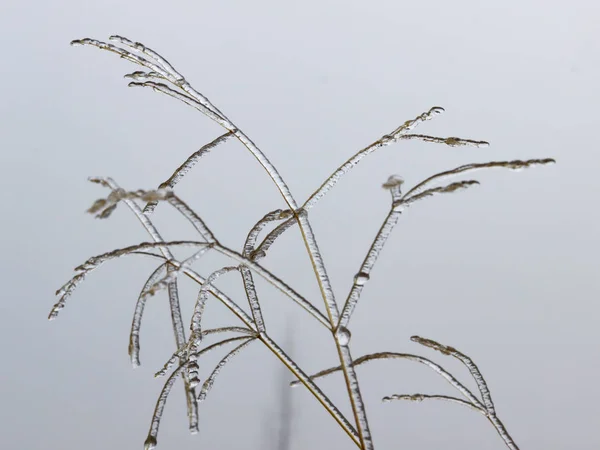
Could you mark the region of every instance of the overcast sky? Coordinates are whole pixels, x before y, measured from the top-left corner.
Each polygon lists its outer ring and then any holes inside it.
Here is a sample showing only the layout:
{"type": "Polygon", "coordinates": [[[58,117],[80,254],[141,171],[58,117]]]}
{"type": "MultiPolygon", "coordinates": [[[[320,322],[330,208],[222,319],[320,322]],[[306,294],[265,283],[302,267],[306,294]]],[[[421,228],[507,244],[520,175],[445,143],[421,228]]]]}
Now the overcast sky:
{"type": "MultiPolygon", "coordinates": [[[[157,261],[135,255],[107,264],[86,278],[55,322],[46,321],[57,289],[74,274],[72,269],[90,256],[150,239],[124,206],[105,222],[84,213],[106,190],[86,182],[87,176],[113,176],[125,189],[154,188],[193,152],[224,131],[197,111],[148,89],[129,89],[123,75],[140,68],[94,47],[69,47],[69,40],[86,37],[105,40],[112,34],[124,35],[158,50],[256,142],[281,172],[300,203],[350,155],[433,106],[443,106],[447,112],[417,128],[419,133],[489,140],[489,148],[455,148],[413,141],[387,146],[362,161],[309,214],[339,303],[345,299],[353,278],[391,203],[381,185],[391,174],[401,174],[409,187],[432,174],[470,162],[553,157],[556,165],[519,172],[496,170],[474,174],[482,185],[458,194],[428,199],[403,214],[376,266],[351,323],[353,356],[380,351],[412,352],[436,359],[472,388],[468,373],[458,362],[409,342],[415,333],[457,347],[476,361],[488,381],[499,415],[522,450],[599,449],[600,412],[599,209],[598,142],[600,90],[600,4],[594,0],[418,1],[144,1],[52,2],[5,0],[0,7],[0,172],[3,204],[0,263],[4,293],[0,306],[0,447],[14,449],[140,449],[163,381],[152,376],[175,349],[166,294],[149,300],[141,332],[141,367],[133,371],[126,352],[134,301],[157,261]]],[[[200,434],[188,434],[184,393],[178,384],[166,407],[159,437],[159,449],[274,449],[280,421],[282,367],[268,350],[255,342],[224,370],[200,411],[200,434]]],[[[374,362],[358,371],[377,449],[505,449],[493,427],[478,413],[449,403],[380,403],[383,396],[398,393],[454,394],[449,384],[422,365],[400,360],[374,362]]],[[[286,206],[266,173],[239,142],[231,140],[206,156],[177,188],[178,194],[199,212],[222,242],[239,250],[250,227],[268,211],[286,206]]],[[[256,280],[270,334],[287,345],[291,327],[294,358],[309,373],[336,364],[337,356],[329,335],[302,310],[262,280],[256,280]]],[[[292,448],[353,448],[347,437],[307,391],[292,390],[292,448]]],[[[323,305],[299,232],[293,228],[274,245],[263,263],[321,309],[323,305]]],[[[190,227],[165,206],[157,210],[156,223],[167,239],[193,238],[190,227]]],[[[350,415],[342,377],[336,374],[319,385],[350,415]]],[[[211,298],[206,315],[207,325],[240,324],[211,298]]],[[[219,287],[243,304],[242,284],[232,274],[218,281],[219,287]]],[[[184,280],[180,296],[187,323],[198,288],[184,280]]],[[[196,267],[204,275],[232,261],[209,254],[196,267]]],[[[220,357],[215,353],[202,368],[205,377],[220,357]]]]}

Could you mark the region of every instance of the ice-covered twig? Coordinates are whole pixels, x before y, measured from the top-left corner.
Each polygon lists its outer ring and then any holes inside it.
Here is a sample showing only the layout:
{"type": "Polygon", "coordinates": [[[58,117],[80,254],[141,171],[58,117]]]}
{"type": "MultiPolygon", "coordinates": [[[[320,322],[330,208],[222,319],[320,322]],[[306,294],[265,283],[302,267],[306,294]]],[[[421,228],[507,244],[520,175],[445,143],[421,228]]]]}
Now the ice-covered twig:
{"type": "MultiPolygon", "coordinates": [[[[232,136],[232,132],[229,131],[205,145],[188,157],[184,163],[177,168],[169,178],[159,185],[158,189],[173,189],[177,183],[181,180],[198,161],[201,158],[211,150],[220,144],[225,142],[232,136]]],[[[151,214],[157,206],[158,202],[154,201],[146,204],[143,210],[144,214],[151,214]]]]}
{"type": "Polygon", "coordinates": [[[220,361],[203,384],[199,394],[198,395],[198,401],[201,402],[205,400],[208,393],[211,390],[216,378],[225,365],[236,355],[243,349],[256,339],[253,337],[249,337],[244,341],[232,350],[224,357],[220,361]]]}
{"type": "Polygon", "coordinates": [[[145,450],[153,450],[157,444],[157,437],[162,416],[167,399],[174,383],[179,376],[185,373],[185,364],[181,364],[178,368],[174,370],[165,383],[157,401],[151,422],[150,428],[146,439],[144,445],[145,450]]]}
{"type": "Polygon", "coordinates": [[[307,200],[302,206],[303,209],[308,210],[318,202],[339,180],[344,175],[361,161],[364,157],[380,148],[395,142],[418,125],[442,113],[444,109],[436,106],[421,114],[414,119],[407,121],[389,134],[385,135],[381,138],[358,152],[350,158],[328,177],[323,183],[307,200]]]}
{"type": "Polygon", "coordinates": [[[409,190],[406,193],[404,197],[411,197],[422,192],[433,182],[441,181],[441,180],[467,172],[472,171],[491,168],[505,168],[511,170],[519,170],[540,165],[545,165],[555,163],[555,160],[551,158],[546,158],[544,159],[516,160],[508,161],[495,161],[483,163],[472,163],[457,167],[453,169],[435,174],[419,183],[409,190]]]}
{"type": "Polygon", "coordinates": [[[434,395],[422,394],[419,393],[415,394],[394,394],[390,396],[383,397],[382,400],[384,402],[390,402],[394,400],[404,400],[416,402],[421,402],[424,400],[441,400],[466,406],[475,410],[485,415],[485,410],[476,405],[472,403],[459,398],[450,396],[442,395],[434,395]]]}
{"type": "Polygon", "coordinates": [[[486,141],[481,141],[468,139],[464,139],[456,137],[447,137],[445,138],[426,135],[416,134],[408,134],[400,136],[400,139],[405,140],[418,140],[435,143],[444,144],[453,147],[463,146],[482,147],[488,147],[489,143],[486,141]]]}
{"type": "Polygon", "coordinates": [[[451,356],[459,360],[462,364],[466,366],[471,374],[477,385],[483,401],[482,413],[488,418],[509,449],[514,450],[518,450],[517,445],[506,429],[503,424],[497,416],[488,386],[479,369],[470,357],[459,351],[453,347],[441,344],[433,340],[416,336],[411,336],[412,341],[437,351],[445,355],[451,356]]]}
{"type": "MultiPolygon", "coordinates": [[[[411,354],[392,352],[377,352],[379,353],[368,354],[358,358],[353,361],[353,366],[358,366],[371,361],[378,360],[404,359],[414,361],[424,365],[428,367],[442,377],[454,388],[459,392],[470,402],[479,407],[484,408],[483,404],[479,400],[472,392],[461,383],[451,374],[439,365],[428,359],[417,355],[411,354]]],[[[313,380],[324,377],[332,374],[341,370],[341,366],[336,366],[317,372],[309,377],[313,380]]],[[[296,387],[299,383],[295,381],[289,384],[296,387]]]]}
{"type": "MultiPolygon", "coordinates": [[[[123,44],[152,57],[162,69],[156,70],[151,66],[147,67],[161,74],[166,73],[165,78],[183,90],[192,100],[205,106],[208,111],[202,111],[209,116],[214,112],[219,117],[210,117],[230,132],[231,130],[238,139],[253,155],[266,171],[279,190],[289,209],[295,212],[295,218],[299,225],[322,295],[327,311],[329,322],[329,327],[333,329],[338,320],[338,311],[330,281],[309,221],[305,214],[296,214],[298,206],[289,188],[277,170],[264,154],[248,136],[240,130],[204,96],[192,88],[185,80],[168,62],[153,51],[142,45],[119,36],[112,36],[111,38],[123,44]]],[[[338,351],[341,363],[344,367],[346,386],[359,432],[360,444],[363,450],[373,450],[373,445],[370,439],[369,425],[365,411],[357,409],[362,402],[359,385],[351,386],[352,380],[356,381],[353,375],[353,368],[346,366],[342,354],[338,351]]],[[[412,127],[409,120],[404,127],[407,131],[412,127]]],[[[187,98],[181,99],[187,103],[187,98]]],[[[196,107],[192,101],[191,105],[196,107]]]]}
{"type": "MultiPolygon", "coordinates": [[[[200,368],[197,363],[199,358],[209,352],[227,344],[250,338],[253,339],[257,337],[256,333],[251,330],[246,335],[227,338],[207,346],[201,350],[198,343],[195,349],[192,348],[194,345],[192,337],[184,346],[173,353],[160,370],[155,373],[156,378],[164,376],[179,358],[182,364],[187,363],[189,370],[189,365],[194,363],[198,367],[194,368],[196,371],[200,368]],[[193,351],[195,351],[194,359],[189,359],[193,351]]],[[[202,332],[202,337],[211,334],[202,332]]]]}
{"type": "Polygon", "coordinates": [[[417,336],[412,336],[410,340],[419,344],[437,351],[445,355],[449,355],[457,359],[469,370],[477,385],[487,411],[491,414],[495,414],[495,409],[488,386],[479,369],[470,357],[462,353],[453,347],[449,346],[443,345],[433,340],[424,338],[417,336]]]}
{"type": "Polygon", "coordinates": [[[455,182],[444,186],[431,188],[411,196],[406,196],[394,202],[393,207],[400,210],[411,205],[416,202],[425,198],[441,194],[452,193],[480,184],[477,180],[466,180],[464,181],[455,182]]]}
{"type": "Polygon", "coordinates": [[[370,278],[370,274],[376,262],[379,255],[398,220],[402,211],[393,207],[394,201],[400,197],[403,180],[397,176],[391,176],[383,185],[384,188],[390,190],[392,197],[392,206],[389,212],[380,228],[359,269],[354,278],[354,281],[343,308],[337,328],[347,328],[351,317],[365,285],[370,278]]]}
{"type": "Polygon", "coordinates": [[[159,248],[165,246],[169,247],[176,246],[203,246],[207,243],[195,241],[170,241],[172,242],[152,243],[146,242],[118,249],[92,257],[74,269],[78,273],[55,292],[59,298],[58,302],[54,305],[49,315],[49,320],[55,319],[64,307],[67,299],[71,296],[77,286],[84,281],[85,277],[91,272],[107,261],[131,254],[138,254],[140,250],[155,248],[159,248]]]}

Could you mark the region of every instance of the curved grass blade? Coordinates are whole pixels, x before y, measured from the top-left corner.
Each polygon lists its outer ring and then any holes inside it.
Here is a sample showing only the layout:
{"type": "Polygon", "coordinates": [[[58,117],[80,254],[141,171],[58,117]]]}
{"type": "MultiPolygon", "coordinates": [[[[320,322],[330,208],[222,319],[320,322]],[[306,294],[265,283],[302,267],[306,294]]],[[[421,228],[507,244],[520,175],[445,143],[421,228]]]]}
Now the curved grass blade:
{"type": "Polygon", "coordinates": [[[469,371],[476,383],[480,392],[484,404],[486,409],[490,414],[495,415],[495,407],[491,397],[491,394],[486,382],[479,369],[472,359],[455,348],[441,344],[433,340],[424,338],[417,336],[412,336],[410,340],[419,344],[437,351],[445,355],[449,355],[459,360],[469,371]]]}
{"type": "Polygon", "coordinates": [[[408,134],[406,135],[402,135],[399,139],[406,140],[419,140],[427,142],[438,143],[447,145],[453,147],[463,146],[482,147],[489,147],[489,142],[485,141],[481,141],[468,139],[464,139],[456,137],[449,137],[445,138],[426,135],[416,134],[408,134]]]}
{"type": "Polygon", "coordinates": [[[366,156],[379,148],[383,147],[397,141],[402,135],[407,133],[413,129],[419,124],[431,119],[445,111],[440,107],[432,107],[430,110],[418,116],[414,119],[407,121],[389,134],[385,135],[381,138],[358,152],[350,158],[328,177],[323,183],[307,200],[301,207],[307,210],[314,206],[340,179],[344,175],[361,161],[366,156]]]}
{"type": "Polygon", "coordinates": [[[165,383],[157,401],[151,422],[150,428],[144,445],[146,450],[151,450],[155,448],[157,444],[157,436],[165,405],[173,385],[177,378],[184,373],[185,364],[182,364],[171,374],[165,383]]]}
{"type": "Polygon", "coordinates": [[[140,351],[139,334],[141,326],[141,321],[148,296],[147,294],[152,286],[166,273],[167,263],[163,263],[156,269],[152,273],[145,283],[138,297],[135,307],[130,333],[128,352],[130,357],[131,362],[134,367],[140,366],[140,362],[139,355],[140,351]]]}
{"type": "Polygon", "coordinates": [[[410,206],[414,203],[425,198],[441,194],[452,193],[480,184],[477,180],[466,180],[464,181],[456,182],[445,186],[428,189],[409,197],[404,196],[403,198],[395,202],[394,203],[394,208],[404,208],[410,206]]]}
{"type": "Polygon", "coordinates": [[[153,243],[146,242],[139,244],[118,249],[92,257],[74,269],[78,273],[56,291],[55,295],[59,296],[58,302],[54,305],[49,314],[48,319],[53,321],[65,306],[67,300],[72,294],[78,285],[83,282],[86,276],[107,261],[131,254],[139,254],[140,250],[168,246],[191,246],[206,245],[205,243],[196,241],[173,241],[169,242],[153,243]]]}
{"type": "Polygon", "coordinates": [[[205,400],[208,393],[211,390],[215,380],[218,375],[223,368],[231,359],[252,342],[256,339],[253,337],[249,337],[243,342],[232,350],[221,360],[207,379],[205,380],[198,396],[198,401],[201,402],[205,400]]]}
{"type": "Polygon", "coordinates": [[[539,165],[545,165],[555,163],[555,160],[551,158],[546,158],[544,159],[516,160],[508,161],[495,161],[483,163],[473,163],[460,166],[450,170],[441,172],[429,177],[416,185],[405,194],[405,197],[409,197],[421,193],[430,183],[438,181],[467,172],[491,168],[505,168],[511,170],[520,170],[539,165]]]}
{"type": "Polygon", "coordinates": [[[485,410],[481,409],[480,407],[469,402],[455,397],[442,395],[433,395],[421,394],[416,394],[409,395],[405,394],[394,394],[390,396],[383,397],[382,400],[384,402],[390,402],[394,400],[404,400],[416,402],[421,402],[425,400],[440,400],[458,404],[468,407],[477,411],[485,416],[486,414],[485,410]]]}
{"type": "MultiPolygon", "coordinates": [[[[191,155],[187,159],[183,164],[179,166],[169,178],[159,185],[158,189],[164,188],[173,189],[178,182],[185,176],[198,161],[201,158],[211,150],[220,144],[226,142],[233,134],[230,130],[224,134],[218,137],[211,142],[205,145],[191,155]]],[[[144,214],[151,214],[159,203],[155,201],[156,202],[148,202],[143,209],[144,214]]]]}
{"type": "MultiPolygon", "coordinates": [[[[417,362],[426,366],[431,369],[443,378],[454,388],[458,391],[470,402],[479,407],[484,408],[480,400],[467,388],[452,375],[441,366],[426,358],[417,355],[392,352],[377,352],[379,353],[368,354],[358,358],[353,361],[353,366],[358,366],[371,361],[385,359],[405,359],[417,362]]],[[[309,377],[313,380],[327,376],[342,370],[341,366],[335,366],[316,373],[309,377]]],[[[298,381],[295,381],[289,384],[293,386],[298,386],[298,381]]]]}

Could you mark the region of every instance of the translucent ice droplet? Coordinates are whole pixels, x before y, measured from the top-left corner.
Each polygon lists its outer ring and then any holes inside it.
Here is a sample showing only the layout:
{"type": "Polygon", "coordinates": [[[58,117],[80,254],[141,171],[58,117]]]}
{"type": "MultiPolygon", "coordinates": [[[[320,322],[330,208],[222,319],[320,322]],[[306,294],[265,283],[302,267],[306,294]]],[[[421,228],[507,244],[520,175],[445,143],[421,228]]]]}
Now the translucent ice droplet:
{"type": "Polygon", "coordinates": [[[156,438],[152,436],[148,436],[148,437],[144,443],[144,450],[152,450],[156,448],[157,444],[156,438]]]}
{"type": "Polygon", "coordinates": [[[339,344],[343,346],[347,346],[349,342],[351,337],[351,333],[350,332],[347,328],[343,327],[339,327],[337,331],[336,332],[336,338],[339,344]]]}
{"type": "Polygon", "coordinates": [[[355,275],[354,279],[354,283],[359,286],[363,286],[368,280],[369,282],[370,277],[367,273],[361,272],[360,272],[355,275]]]}

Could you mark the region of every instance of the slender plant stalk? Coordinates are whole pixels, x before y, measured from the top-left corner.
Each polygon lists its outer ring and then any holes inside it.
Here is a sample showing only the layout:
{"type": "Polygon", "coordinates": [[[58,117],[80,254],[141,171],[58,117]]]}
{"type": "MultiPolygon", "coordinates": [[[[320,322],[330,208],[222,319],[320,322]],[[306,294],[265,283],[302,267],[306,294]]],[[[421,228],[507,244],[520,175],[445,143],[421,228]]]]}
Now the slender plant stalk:
{"type": "MultiPolygon", "coordinates": [[[[258,337],[275,355],[308,389],[338,423],[351,439],[359,444],[358,435],[342,414],[328,398],[286,354],[266,333],[261,333],[258,337]]],[[[251,318],[229,298],[212,286],[210,286],[209,292],[218,299],[227,307],[249,328],[257,331],[251,318]]],[[[132,200],[126,198],[122,200],[141,222],[152,238],[159,244],[164,242],[158,231],[146,216],[142,212],[141,208],[132,200]]],[[[167,247],[159,246],[163,257],[176,267],[181,267],[167,247]]],[[[183,271],[191,278],[202,286],[206,285],[206,280],[188,268],[183,271]]],[[[111,178],[105,179],[94,179],[114,190],[121,189],[111,178]]]]}
{"type": "Polygon", "coordinates": [[[154,241],[109,252],[90,259],[76,268],[77,274],[56,293],[60,297],[49,315],[50,320],[56,317],[73,291],[86,275],[104,262],[128,254],[142,254],[162,259],[162,263],[148,278],[136,304],[130,335],[129,354],[134,365],[139,365],[139,332],[146,299],[162,288],[167,290],[177,349],[156,376],[162,376],[179,361],[178,367],[169,376],[159,397],[145,446],[149,450],[156,447],[158,428],[166,400],[176,379],[182,375],[185,386],[191,432],[198,431],[198,400],[204,400],[221,370],[237,354],[255,339],[261,341],[297,378],[296,384],[303,384],[336,421],[356,445],[363,450],[372,450],[374,445],[355,367],[371,360],[401,358],[424,364],[448,381],[465,399],[442,395],[416,394],[396,394],[383,400],[442,400],[470,407],[485,415],[511,450],[519,450],[498,417],[487,385],[478,368],[468,356],[451,347],[416,336],[410,339],[420,344],[456,358],[466,366],[478,386],[480,399],[442,367],[426,358],[411,354],[387,352],[374,353],[354,360],[351,355],[349,322],[380,253],[404,209],[425,198],[458,191],[479,184],[476,180],[457,181],[444,186],[435,186],[440,180],[470,171],[498,167],[518,170],[532,166],[553,163],[552,158],[469,164],[431,176],[402,195],[400,177],[392,176],[383,186],[393,194],[391,207],[359,269],[341,312],[337,303],[319,247],[308,217],[308,211],[336,185],[339,180],[369,154],[382,147],[404,140],[417,140],[455,147],[463,146],[486,147],[488,142],[454,137],[441,137],[410,133],[414,128],[445,111],[440,107],[434,107],[403,124],[356,153],[330,175],[300,207],[282,177],[258,146],[204,95],[194,89],[170,63],[152,49],[121,36],[110,36],[123,47],[87,38],[73,41],[71,45],[90,45],[116,54],[149,70],[129,73],[130,87],[147,87],[176,99],[198,110],[225,129],[225,133],[203,146],[185,161],[154,191],[124,191],[110,178],[91,179],[111,189],[109,196],[96,201],[88,211],[100,218],[108,218],[120,202],[124,202],[142,224],[154,241]],[[250,230],[241,253],[222,244],[198,214],[170,190],[203,156],[232,136],[240,141],[261,165],[276,186],[287,206],[287,210],[274,210],[264,215],[250,230]],[[309,377],[268,334],[254,280],[256,273],[300,306],[330,332],[338,355],[339,365],[309,377]],[[309,301],[258,262],[281,235],[297,223],[317,281],[325,308],[325,315],[309,301]],[[204,241],[164,241],[149,218],[160,201],[168,203],[192,224],[204,241]],[[354,427],[313,381],[336,371],[342,371],[354,420],[354,427]],[[204,308],[209,294],[219,299],[244,325],[203,330],[201,324],[204,308]],[[186,339],[179,303],[178,278],[182,273],[196,282],[200,287],[190,326],[190,338],[186,339]],[[251,313],[247,313],[213,284],[219,276],[229,272],[240,272],[251,313]],[[234,341],[242,341],[221,359],[196,395],[195,387],[199,384],[199,359],[207,352],[234,341]],[[192,270],[192,264],[208,250],[214,250],[236,261],[237,265],[222,267],[205,278],[192,270]],[[181,262],[176,259],[169,248],[183,245],[201,247],[192,256],[181,262]],[[201,349],[204,337],[211,333],[242,333],[201,349]],[[259,235],[268,224],[281,220],[258,244],[259,235]],[[146,202],[143,211],[137,203],[137,199],[146,202]]]}
{"type": "MultiPolygon", "coordinates": [[[[131,86],[147,86],[176,97],[187,103],[193,105],[228,131],[234,134],[238,139],[253,155],[266,171],[278,189],[288,206],[292,210],[299,226],[326,306],[331,328],[334,329],[338,320],[338,313],[332,288],[315,238],[307,218],[305,214],[295,212],[298,206],[287,185],[279,173],[264,154],[248,136],[244,133],[204,96],[197,91],[163,58],[147,47],[120,36],[111,36],[111,39],[149,56],[157,61],[158,66],[128,52],[118,51],[110,45],[87,39],[74,41],[75,45],[87,44],[118,53],[125,58],[149,67],[169,81],[183,90],[189,97],[183,96],[171,91],[165,86],[160,86],[152,82],[131,82],[131,86]]],[[[369,429],[368,421],[357,378],[352,366],[347,363],[351,361],[349,348],[342,349],[333,334],[339,358],[344,370],[346,384],[361,442],[361,447],[365,450],[371,450],[373,446],[369,429]]]]}

